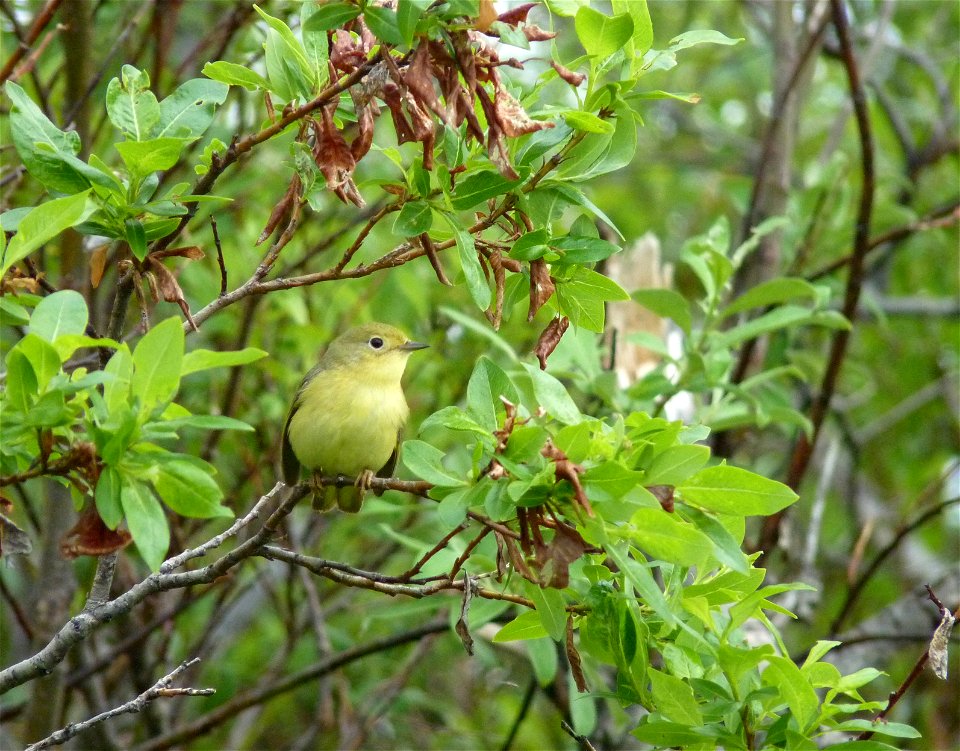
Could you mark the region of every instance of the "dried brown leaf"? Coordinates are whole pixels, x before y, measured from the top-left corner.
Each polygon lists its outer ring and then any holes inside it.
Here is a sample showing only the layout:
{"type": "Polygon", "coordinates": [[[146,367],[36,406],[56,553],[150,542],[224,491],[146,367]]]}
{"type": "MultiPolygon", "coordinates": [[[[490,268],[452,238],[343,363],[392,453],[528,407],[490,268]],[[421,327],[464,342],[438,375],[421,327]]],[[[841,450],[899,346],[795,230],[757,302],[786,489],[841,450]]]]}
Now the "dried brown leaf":
{"type": "Polygon", "coordinates": [[[94,249],[91,254],[89,262],[91,287],[95,289],[99,286],[105,272],[108,254],[109,246],[105,244],[94,249]]]}
{"type": "Polygon", "coordinates": [[[550,275],[547,262],[541,258],[530,261],[530,295],[528,317],[528,321],[532,321],[538,311],[554,293],[555,285],[550,275]]]}
{"type": "Polygon", "coordinates": [[[525,22],[528,14],[531,9],[537,6],[537,3],[526,3],[510,9],[500,14],[496,19],[510,26],[516,26],[517,24],[525,22]]]}
{"type": "Polygon", "coordinates": [[[546,370],[548,358],[556,348],[565,332],[569,326],[569,319],[565,316],[558,316],[551,320],[539,337],[534,351],[540,364],[541,370],[546,370]]]}
{"type": "Polygon", "coordinates": [[[578,692],[585,693],[589,691],[582,668],[580,655],[574,644],[573,618],[572,614],[568,614],[566,626],[566,637],[565,642],[566,652],[571,670],[578,692]]]}
{"type": "Polygon", "coordinates": [[[554,123],[547,121],[536,121],[531,119],[522,106],[508,91],[501,86],[497,86],[495,96],[495,104],[497,116],[505,134],[509,137],[515,137],[554,127],[554,123]]]}
{"type": "Polygon", "coordinates": [[[528,41],[544,41],[552,39],[557,36],[557,32],[544,30],[537,26],[532,24],[524,24],[521,29],[528,41]]]}
{"type": "Polygon", "coordinates": [[[312,121],[316,140],[314,148],[314,158],[327,183],[327,187],[345,203],[349,201],[362,208],[365,204],[357,189],[352,177],[356,164],[350,148],[335,125],[330,107],[326,107],[321,110],[321,122],[312,121]]]}
{"type": "Polygon", "coordinates": [[[83,555],[99,556],[119,550],[129,545],[132,540],[130,533],[125,530],[110,530],[104,523],[94,508],[90,507],[82,513],[76,524],[64,534],[60,542],[60,553],[65,558],[71,559],[83,555]]]}
{"type": "Polygon", "coordinates": [[[278,203],[273,208],[266,224],[264,228],[258,237],[255,245],[259,245],[269,238],[282,221],[289,213],[292,209],[295,202],[299,200],[301,187],[301,181],[299,175],[295,172],[284,195],[278,203]]]}
{"type": "Polygon", "coordinates": [[[584,81],[586,77],[584,74],[578,73],[567,68],[556,61],[552,61],[551,64],[554,69],[563,80],[574,86],[578,86],[584,81]]]}
{"type": "Polygon", "coordinates": [[[156,299],[162,299],[167,302],[177,303],[184,315],[195,331],[198,329],[192,317],[189,306],[184,297],[182,289],[172,272],[166,268],[155,254],[151,254],[146,258],[150,268],[147,277],[151,282],[151,291],[156,299]]]}
{"type": "Polygon", "coordinates": [[[670,485],[650,485],[645,488],[654,495],[660,503],[662,508],[669,513],[674,513],[674,486],[670,485]]]}
{"type": "Polygon", "coordinates": [[[453,286],[446,275],[438,254],[428,233],[423,233],[416,239],[424,250],[437,276],[438,281],[445,286],[453,286]]]}

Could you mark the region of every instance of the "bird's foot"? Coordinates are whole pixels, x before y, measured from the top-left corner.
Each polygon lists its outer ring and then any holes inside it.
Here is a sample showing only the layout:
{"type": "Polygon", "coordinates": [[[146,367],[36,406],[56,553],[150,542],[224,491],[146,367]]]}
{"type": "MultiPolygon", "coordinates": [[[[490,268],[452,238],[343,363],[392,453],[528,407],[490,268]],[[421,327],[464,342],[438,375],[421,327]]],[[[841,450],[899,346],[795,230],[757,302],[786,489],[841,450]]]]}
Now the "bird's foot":
{"type": "Polygon", "coordinates": [[[369,469],[365,469],[357,477],[354,484],[362,493],[366,493],[369,490],[376,475],[374,471],[369,469]]]}

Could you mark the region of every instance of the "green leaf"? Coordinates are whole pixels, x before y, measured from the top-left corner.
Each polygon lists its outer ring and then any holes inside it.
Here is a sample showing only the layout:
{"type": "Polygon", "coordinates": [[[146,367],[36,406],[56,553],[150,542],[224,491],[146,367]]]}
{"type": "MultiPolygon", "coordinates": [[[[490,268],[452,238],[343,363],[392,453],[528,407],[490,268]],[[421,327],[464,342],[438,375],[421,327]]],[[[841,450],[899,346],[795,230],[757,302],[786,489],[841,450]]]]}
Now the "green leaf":
{"type": "Polygon", "coordinates": [[[559,306],[562,312],[568,316],[573,324],[599,333],[603,331],[604,321],[604,306],[607,301],[626,300],[630,297],[616,282],[590,269],[575,266],[569,278],[556,278],[556,293],[559,306]]]}
{"type": "Polygon", "coordinates": [[[726,36],[718,31],[712,30],[690,30],[679,35],[670,41],[669,46],[670,50],[674,52],[702,44],[735,45],[743,41],[743,38],[731,38],[726,36]]]}
{"type": "Polygon", "coordinates": [[[434,0],[398,0],[396,13],[398,30],[405,44],[411,46],[419,22],[434,0]]]}
{"type": "Polygon", "coordinates": [[[637,70],[642,64],[642,55],[651,48],[653,41],[653,30],[647,0],[612,0],[612,9],[615,14],[628,13],[632,19],[634,27],[632,37],[627,49],[628,59],[636,58],[635,65],[631,65],[631,75],[636,76],[637,70]]]}
{"type": "Polygon", "coordinates": [[[773,655],[767,658],[769,663],[762,675],[763,683],[777,688],[781,697],[787,704],[802,733],[806,732],[817,716],[819,705],[817,694],[796,665],[789,658],[773,655]]]}
{"type": "MultiPolygon", "coordinates": [[[[883,720],[874,722],[866,719],[850,719],[832,726],[830,730],[844,732],[870,732],[902,738],[921,738],[922,736],[916,729],[909,725],[902,723],[890,722],[883,720]]],[[[830,746],[832,750],[836,746],[830,746]]]]}
{"type": "Polygon", "coordinates": [[[678,521],[676,517],[661,509],[647,508],[640,508],[632,514],[629,536],[639,548],[655,559],[687,566],[699,565],[713,554],[713,544],[709,538],[690,524],[678,521]]]}
{"type": "Polygon", "coordinates": [[[484,170],[471,174],[458,184],[453,194],[451,203],[454,209],[459,210],[469,209],[487,199],[505,194],[513,187],[517,185],[519,181],[506,179],[496,171],[484,170]]]}
{"type": "Polygon", "coordinates": [[[130,387],[133,375],[133,360],[127,344],[123,342],[105,366],[105,372],[112,377],[104,384],[103,397],[109,412],[115,412],[121,405],[129,403],[130,387]]]}
{"type": "Polygon", "coordinates": [[[556,645],[549,638],[526,640],[525,646],[538,684],[542,686],[548,686],[556,677],[558,665],[558,658],[556,645]]]}
{"type": "Polygon", "coordinates": [[[139,398],[142,408],[148,411],[158,404],[171,400],[178,390],[181,374],[181,367],[184,355],[184,333],[179,320],[175,318],[168,318],[152,328],[138,343],[133,354],[134,371],[131,383],[133,395],[139,398]]]}
{"type": "Polygon", "coordinates": [[[451,487],[463,486],[467,484],[464,479],[449,472],[442,464],[444,452],[422,441],[416,440],[408,440],[403,443],[401,454],[402,460],[407,469],[418,478],[438,486],[451,487]]]}
{"type": "Polygon", "coordinates": [[[742,469],[725,465],[705,469],[685,481],[677,490],[685,502],[709,511],[739,516],[768,515],[775,513],[796,501],[799,497],[787,486],[742,469]]]}
{"type": "Polygon", "coordinates": [[[253,347],[247,347],[242,350],[228,351],[217,351],[202,349],[198,349],[188,352],[183,356],[180,374],[182,376],[205,370],[220,368],[225,368],[243,365],[256,361],[268,356],[266,351],[253,347]]]}
{"type": "Polygon", "coordinates": [[[587,470],[581,478],[587,493],[591,500],[619,500],[631,490],[640,484],[643,477],[642,473],[629,469],[616,461],[608,461],[587,470]]]}
{"type": "Polygon", "coordinates": [[[61,290],[43,298],[36,308],[31,318],[29,330],[49,343],[54,343],[59,336],[70,334],[81,334],[85,331],[88,319],[88,312],[85,300],[81,294],[73,290],[61,290]]]}
{"type": "Polygon", "coordinates": [[[592,133],[613,133],[615,130],[615,124],[598,116],[588,112],[576,110],[570,110],[562,113],[563,118],[570,127],[576,130],[592,133]]]}
{"type": "Polygon", "coordinates": [[[457,248],[467,287],[473,300],[480,310],[486,311],[489,307],[491,299],[491,291],[485,279],[475,245],[473,236],[464,231],[454,228],[457,248]]]}
{"type": "Polygon", "coordinates": [[[781,277],[763,282],[750,289],[731,303],[728,307],[723,310],[723,316],[726,317],[752,308],[782,303],[792,299],[803,298],[815,300],[818,292],[814,286],[802,279],[789,277],[781,277]]]}
{"type": "Polygon", "coordinates": [[[689,302],[681,294],[669,289],[652,289],[641,289],[632,293],[631,297],[639,304],[659,316],[673,320],[689,336],[692,320],[689,302]]]}
{"type": "Polygon", "coordinates": [[[501,400],[501,395],[515,404],[519,402],[519,395],[515,386],[503,369],[486,356],[481,356],[477,360],[467,386],[467,411],[477,420],[479,424],[491,432],[498,427],[498,414],[504,413],[505,408],[501,400]]]}
{"type": "Polygon", "coordinates": [[[147,241],[145,229],[143,224],[139,219],[131,217],[125,220],[124,225],[124,237],[129,245],[132,252],[141,262],[146,257],[147,249],[147,241]]]}
{"type": "Polygon", "coordinates": [[[194,464],[183,461],[172,461],[160,464],[156,475],[153,479],[153,484],[164,503],[178,514],[188,517],[205,518],[222,516],[233,517],[233,512],[220,503],[223,497],[222,491],[209,473],[194,464]]]}
{"type": "Polygon", "coordinates": [[[159,103],[160,113],[158,137],[182,138],[191,140],[200,137],[212,123],[215,113],[216,107],[224,102],[229,90],[228,86],[216,81],[197,78],[185,81],[159,103]]]}
{"type": "Polygon", "coordinates": [[[91,190],[87,189],[79,193],[45,202],[34,208],[19,222],[18,230],[3,252],[0,264],[0,276],[3,276],[10,267],[65,230],[86,220],[97,208],[95,203],[89,199],[91,190]]]}
{"type": "Polygon", "coordinates": [[[25,415],[33,403],[38,394],[38,382],[32,366],[24,353],[16,347],[9,351],[5,359],[7,368],[5,388],[3,394],[7,401],[4,408],[14,408],[25,415]]]}
{"type": "Polygon", "coordinates": [[[737,572],[744,574],[748,573],[750,565],[740,546],[741,543],[726,526],[714,517],[691,507],[684,509],[684,515],[688,517],[694,525],[710,539],[714,546],[713,554],[718,562],[737,572]]]}
{"type": "Polygon", "coordinates": [[[360,9],[356,4],[345,2],[328,2],[319,6],[315,13],[307,21],[303,27],[303,31],[308,32],[324,31],[339,28],[360,14],[360,9]]]}
{"type": "Polygon", "coordinates": [[[622,573],[647,605],[652,608],[667,625],[673,626],[676,622],[676,617],[671,610],[663,593],[657,584],[648,568],[630,556],[624,546],[619,544],[605,546],[608,554],[617,565],[622,573]]]}
{"type": "Polygon", "coordinates": [[[124,65],[121,70],[121,78],[112,78],[107,87],[106,103],[109,120],[131,140],[142,141],[152,137],[160,120],[160,107],[155,95],[149,90],[150,82],[148,74],[130,65],[124,65]]]}
{"type": "Polygon", "coordinates": [[[560,262],[567,264],[585,264],[598,262],[606,259],[620,250],[617,245],[601,238],[576,235],[569,235],[551,240],[549,246],[561,252],[562,256],[560,262]]]}
{"type": "Polygon", "coordinates": [[[541,228],[521,235],[511,248],[509,255],[516,260],[525,261],[530,261],[541,257],[550,250],[546,243],[549,236],[546,229],[541,228]]]}
{"type": "Polygon", "coordinates": [[[578,423],[583,419],[579,409],[561,382],[553,376],[534,365],[527,363],[522,363],[529,375],[533,384],[534,395],[538,403],[542,407],[555,419],[567,425],[572,425],[578,423]]]}
{"type": "Polygon", "coordinates": [[[611,17],[585,5],[577,11],[575,19],[575,27],[577,35],[588,55],[602,59],[608,57],[621,49],[632,37],[634,30],[634,24],[629,14],[625,13],[611,17]]]}
{"type": "Polygon", "coordinates": [[[562,641],[565,635],[567,616],[565,609],[565,602],[561,591],[551,588],[542,588],[530,582],[526,582],[526,593],[535,604],[536,610],[545,631],[555,641],[562,641]]]}
{"type": "Polygon", "coordinates": [[[419,429],[421,433],[431,427],[438,425],[454,430],[474,433],[483,436],[490,436],[490,431],[478,423],[467,413],[455,406],[448,406],[432,414],[421,423],[419,429]]]}
{"type": "Polygon", "coordinates": [[[158,570],[169,547],[169,528],[162,508],[147,486],[137,481],[122,477],[120,500],[127,525],[140,554],[153,572],[158,570]]]}
{"type": "Polygon", "coordinates": [[[647,674],[651,682],[651,692],[653,701],[659,713],[666,719],[692,726],[701,726],[703,722],[703,717],[692,688],[689,683],[673,675],[658,670],[654,668],[649,668],[647,674]]]}
{"type": "Polygon", "coordinates": [[[50,344],[35,334],[30,333],[18,342],[15,349],[24,355],[32,368],[35,375],[39,393],[43,393],[50,380],[59,372],[62,364],[56,349],[50,344]]]}
{"type": "Polygon", "coordinates": [[[655,456],[651,462],[645,469],[644,485],[678,485],[703,467],[709,459],[710,451],[708,447],[699,445],[680,445],[670,447],[655,456]]]}
{"type": "Polygon", "coordinates": [[[372,33],[380,40],[389,44],[396,45],[403,44],[404,38],[399,28],[397,13],[390,8],[368,4],[364,9],[364,21],[372,33]]]}
{"type": "Polygon", "coordinates": [[[513,620],[504,625],[493,637],[492,642],[497,643],[542,638],[548,635],[538,611],[525,610],[513,620]]]}
{"type": "Polygon", "coordinates": [[[66,132],[59,130],[43,113],[22,88],[9,80],[6,84],[6,91],[13,104],[10,114],[11,135],[17,151],[27,170],[46,187],[62,193],[73,194],[89,188],[92,182],[100,184],[109,182],[102,173],[88,165],[76,156],[80,150],[81,144],[79,135],[74,131],[66,132]]]}
{"type": "Polygon", "coordinates": [[[121,503],[121,491],[122,485],[120,473],[114,466],[105,466],[100,475],[95,491],[95,502],[98,513],[106,526],[111,530],[115,530],[123,519],[123,511],[121,503]]]}
{"type": "Polygon", "coordinates": [[[237,430],[243,432],[253,432],[254,428],[241,420],[221,415],[190,415],[184,417],[169,419],[153,424],[167,429],[178,430],[182,427],[210,430],[237,430]]]}
{"type": "Polygon", "coordinates": [[[211,79],[229,85],[239,85],[250,91],[261,89],[265,91],[269,90],[270,84],[263,76],[246,66],[224,61],[207,62],[202,69],[202,73],[211,79]]]}
{"type": "Polygon", "coordinates": [[[429,204],[424,201],[418,200],[405,203],[394,221],[393,234],[403,237],[413,237],[428,231],[432,225],[432,210],[429,204]]]}
{"type": "Polygon", "coordinates": [[[717,745],[715,740],[702,725],[696,728],[683,724],[655,720],[644,722],[630,733],[642,742],[658,748],[702,748],[713,747],[717,745]]]}
{"type": "Polygon", "coordinates": [[[193,139],[185,138],[165,137],[140,141],[127,141],[116,143],[115,146],[130,173],[135,176],[143,177],[153,172],[167,170],[174,166],[179,159],[183,149],[193,139]]]}

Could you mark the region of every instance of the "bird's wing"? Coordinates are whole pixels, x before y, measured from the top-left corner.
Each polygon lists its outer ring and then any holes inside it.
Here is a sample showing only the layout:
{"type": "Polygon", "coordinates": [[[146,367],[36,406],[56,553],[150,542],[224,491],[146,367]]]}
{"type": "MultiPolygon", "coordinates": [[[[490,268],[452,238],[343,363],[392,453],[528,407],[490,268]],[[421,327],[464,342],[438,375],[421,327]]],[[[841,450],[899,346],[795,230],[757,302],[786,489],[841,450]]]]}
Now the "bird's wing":
{"type": "Polygon", "coordinates": [[[298,482],[300,474],[300,464],[292,448],[289,438],[289,429],[290,423],[298,405],[295,403],[292,407],[288,415],[283,431],[281,453],[284,484],[292,486],[298,482]]]}
{"type": "Polygon", "coordinates": [[[300,464],[289,440],[289,429],[292,418],[300,406],[304,389],[320,370],[319,364],[308,372],[299,386],[290,409],[283,431],[281,452],[283,476],[285,484],[292,486],[298,482],[300,475],[300,464]]]}
{"type": "MultiPolygon", "coordinates": [[[[402,428],[397,433],[397,442],[394,450],[387,462],[377,473],[377,477],[384,478],[388,478],[392,477],[398,461],[400,448],[400,444],[402,433],[402,428]]],[[[380,496],[383,494],[384,490],[375,490],[375,495],[380,496]]]]}

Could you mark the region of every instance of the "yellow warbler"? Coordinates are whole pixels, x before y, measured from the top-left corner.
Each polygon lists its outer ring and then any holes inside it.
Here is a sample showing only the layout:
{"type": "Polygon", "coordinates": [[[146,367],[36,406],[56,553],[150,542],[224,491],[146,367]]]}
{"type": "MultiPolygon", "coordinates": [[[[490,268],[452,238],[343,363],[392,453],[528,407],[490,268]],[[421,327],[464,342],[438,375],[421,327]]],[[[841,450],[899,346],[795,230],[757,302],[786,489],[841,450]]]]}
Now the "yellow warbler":
{"type": "Polygon", "coordinates": [[[390,477],[396,464],[400,432],[410,412],[401,387],[401,378],[410,354],[429,345],[411,341],[398,329],[384,323],[370,323],[349,329],[333,341],[301,383],[289,412],[283,434],[282,459],[285,484],[292,485],[298,481],[301,466],[312,471],[315,487],[314,508],[328,511],[335,503],[344,511],[357,512],[373,478],[379,476],[390,477]],[[319,487],[315,481],[320,475],[357,477],[353,487],[319,487]]]}

